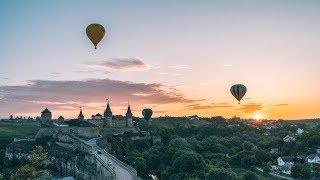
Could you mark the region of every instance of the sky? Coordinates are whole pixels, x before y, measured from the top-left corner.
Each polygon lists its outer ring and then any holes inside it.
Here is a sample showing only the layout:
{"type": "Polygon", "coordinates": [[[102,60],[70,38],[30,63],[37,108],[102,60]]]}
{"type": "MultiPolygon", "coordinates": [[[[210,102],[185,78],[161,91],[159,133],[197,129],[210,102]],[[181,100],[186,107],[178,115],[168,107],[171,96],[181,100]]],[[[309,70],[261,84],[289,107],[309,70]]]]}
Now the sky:
{"type": "Polygon", "coordinates": [[[39,116],[41,111],[47,107],[53,112],[53,117],[76,118],[81,107],[86,118],[90,118],[92,114],[102,113],[106,105],[106,98],[110,99],[111,108],[114,114],[125,114],[129,102],[134,115],[141,117],[141,110],[146,107],[154,109],[154,116],[183,116],[196,115],[208,117],[215,116],[252,118],[261,119],[296,119],[320,117],[320,20],[320,1],[314,0],[237,0],[211,1],[165,0],[159,1],[139,0],[89,1],[79,0],[57,1],[41,0],[2,0],[0,6],[0,118],[5,118],[12,114],[16,116],[39,116]],[[90,23],[99,23],[105,27],[107,34],[95,50],[84,32],[90,23]],[[230,86],[240,83],[246,85],[248,90],[240,105],[230,93],[230,86]]]}

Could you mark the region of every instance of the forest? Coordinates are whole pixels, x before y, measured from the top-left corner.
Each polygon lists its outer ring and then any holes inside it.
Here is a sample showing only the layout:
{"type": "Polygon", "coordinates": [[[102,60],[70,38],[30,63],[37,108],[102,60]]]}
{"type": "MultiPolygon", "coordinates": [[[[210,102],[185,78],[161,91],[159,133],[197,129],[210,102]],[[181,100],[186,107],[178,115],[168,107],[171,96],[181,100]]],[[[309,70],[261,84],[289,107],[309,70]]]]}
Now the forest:
{"type": "Polygon", "coordinates": [[[320,126],[310,128],[306,127],[304,123],[296,123],[279,121],[277,128],[269,130],[265,128],[257,126],[253,126],[243,121],[236,119],[225,120],[223,117],[217,117],[204,119],[195,124],[191,124],[185,120],[167,117],[154,120],[152,126],[137,120],[134,122],[142,129],[146,130],[147,136],[131,133],[115,136],[109,136],[101,139],[100,143],[107,144],[107,150],[121,160],[133,167],[138,171],[138,175],[145,179],[149,179],[154,176],[163,179],[273,179],[270,175],[271,166],[277,164],[277,158],[281,156],[293,156],[295,163],[292,169],[291,177],[301,179],[308,179],[312,177],[320,177],[319,169],[313,169],[303,160],[306,156],[315,152],[320,145],[320,126]],[[298,128],[309,129],[299,137],[298,136],[296,141],[287,143],[282,140],[288,134],[294,133],[298,128]],[[273,154],[269,151],[273,148],[279,148],[279,154],[273,154]]]}

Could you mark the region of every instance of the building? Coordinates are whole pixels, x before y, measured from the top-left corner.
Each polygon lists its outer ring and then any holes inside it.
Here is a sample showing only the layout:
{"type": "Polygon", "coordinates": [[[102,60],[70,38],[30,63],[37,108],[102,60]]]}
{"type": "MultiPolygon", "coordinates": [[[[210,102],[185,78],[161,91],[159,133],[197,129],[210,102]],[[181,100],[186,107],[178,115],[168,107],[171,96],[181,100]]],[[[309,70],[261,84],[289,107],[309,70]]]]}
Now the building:
{"type": "Polygon", "coordinates": [[[103,119],[103,116],[99,113],[95,115],[92,115],[92,119],[95,120],[99,120],[103,119]]]}
{"type": "Polygon", "coordinates": [[[131,109],[129,103],[128,106],[126,114],[126,119],[127,121],[126,126],[131,127],[133,127],[132,118],[132,114],[131,109]]]}
{"type": "Polygon", "coordinates": [[[64,121],[65,120],[63,116],[59,116],[58,119],[58,121],[64,121]]]}
{"type": "Polygon", "coordinates": [[[52,125],[52,115],[51,110],[50,112],[47,108],[41,112],[41,125],[44,126],[48,126],[52,125]]]}
{"type": "Polygon", "coordinates": [[[302,135],[304,132],[304,130],[300,128],[298,128],[296,132],[296,135],[302,135]]]}
{"type": "Polygon", "coordinates": [[[41,112],[41,117],[42,121],[48,121],[52,120],[52,115],[51,111],[50,111],[46,108],[45,110],[41,112]]]}
{"type": "Polygon", "coordinates": [[[106,108],[104,112],[105,126],[113,126],[112,117],[112,112],[110,106],[108,98],[107,100],[107,104],[106,108]]]}
{"type": "Polygon", "coordinates": [[[270,150],[270,154],[279,154],[280,150],[279,152],[279,148],[271,148],[270,150]]]}
{"type": "Polygon", "coordinates": [[[292,166],[294,161],[293,160],[294,158],[290,156],[282,156],[284,157],[280,157],[276,160],[278,161],[278,166],[282,166],[286,164],[287,163],[292,164],[292,166]]]}
{"type": "Polygon", "coordinates": [[[290,156],[283,156],[285,157],[280,157],[277,159],[278,163],[278,166],[282,173],[290,175],[291,173],[291,169],[294,163],[294,158],[290,156]]]}
{"type": "Polygon", "coordinates": [[[312,154],[308,156],[307,157],[306,159],[308,163],[313,164],[320,164],[320,154],[312,154]]]}
{"type": "Polygon", "coordinates": [[[129,128],[134,127],[133,120],[132,122],[133,114],[131,108],[131,107],[128,103],[128,106],[125,115],[113,115],[110,104],[109,100],[107,99],[106,107],[104,111],[103,116],[99,113],[91,116],[92,118],[89,122],[99,127],[114,128],[129,128]]]}
{"type": "Polygon", "coordinates": [[[84,120],[84,116],[82,112],[82,109],[80,107],[80,112],[78,116],[78,120],[83,121],[84,120]]]}
{"type": "Polygon", "coordinates": [[[293,142],[297,139],[295,137],[291,135],[288,135],[284,137],[283,140],[283,141],[288,143],[289,142],[293,142]]]}

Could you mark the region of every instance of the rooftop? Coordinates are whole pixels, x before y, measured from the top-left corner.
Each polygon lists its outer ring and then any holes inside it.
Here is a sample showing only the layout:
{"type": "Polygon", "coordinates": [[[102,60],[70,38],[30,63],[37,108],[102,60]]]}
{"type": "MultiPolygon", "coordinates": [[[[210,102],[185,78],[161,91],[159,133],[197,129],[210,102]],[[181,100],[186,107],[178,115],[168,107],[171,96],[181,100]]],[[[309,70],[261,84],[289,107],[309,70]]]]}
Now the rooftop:
{"type": "Polygon", "coordinates": [[[43,111],[41,112],[43,113],[51,113],[51,110],[50,112],[47,108],[43,111]]]}

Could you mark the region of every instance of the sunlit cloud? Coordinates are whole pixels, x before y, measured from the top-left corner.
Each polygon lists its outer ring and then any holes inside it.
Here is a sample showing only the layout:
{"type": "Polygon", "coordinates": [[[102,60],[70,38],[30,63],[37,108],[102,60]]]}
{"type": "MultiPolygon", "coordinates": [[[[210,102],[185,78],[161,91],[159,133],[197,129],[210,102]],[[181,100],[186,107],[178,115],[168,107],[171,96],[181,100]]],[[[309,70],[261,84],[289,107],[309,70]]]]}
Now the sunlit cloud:
{"type": "Polygon", "coordinates": [[[107,70],[112,71],[141,71],[146,70],[151,67],[150,66],[144,63],[141,59],[137,58],[115,58],[111,59],[98,62],[94,62],[86,63],[86,66],[93,69],[107,70]]]}
{"type": "Polygon", "coordinates": [[[199,103],[194,103],[196,104],[191,104],[186,106],[187,109],[192,110],[199,110],[210,109],[214,107],[210,105],[203,105],[199,103]]]}
{"type": "Polygon", "coordinates": [[[223,102],[221,103],[212,103],[212,106],[215,108],[231,108],[234,106],[229,103],[223,102]]]}
{"type": "Polygon", "coordinates": [[[170,73],[165,72],[161,72],[158,74],[163,75],[168,75],[170,73]]]}
{"type": "Polygon", "coordinates": [[[274,106],[280,107],[284,106],[288,106],[290,104],[282,103],[281,104],[277,104],[274,106]]]}
{"type": "Polygon", "coordinates": [[[181,76],[183,74],[179,73],[173,73],[172,76],[177,77],[177,76],[181,76]]]}
{"type": "Polygon", "coordinates": [[[263,105],[259,103],[251,103],[247,104],[244,104],[240,106],[242,107],[236,110],[239,110],[245,113],[252,113],[263,109],[263,105]]]}
{"type": "Polygon", "coordinates": [[[93,69],[95,70],[89,69],[91,70],[76,70],[72,71],[75,73],[84,74],[92,74],[94,73],[103,74],[107,75],[105,74],[110,74],[111,72],[104,69],[93,69]]]}
{"type": "Polygon", "coordinates": [[[154,104],[191,103],[201,101],[187,98],[180,92],[174,88],[167,87],[158,83],[149,84],[145,83],[136,83],[132,82],[107,79],[89,79],[91,80],[77,81],[63,81],[41,80],[36,80],[30,81],[27,85],[9,86],[0,86],[0,90],[2,99],[0,99],[0,116],[6,116],[8,112],[25,113],[30,113],[39,112],[46,107],[61,111],[69,109],[77,109],[81,106],[91,110],[99,109],[105,102],[106,97],[110,97],[114,106],[121,105],[129,100],[131,104],[139,106],[146,104],[154,104]],[[63,108],[68,106],[68,109],[63,108]]]}
{"type": "Polygon", "coordinates": [[[224,64],[223,67],[232,67],[234,65],[230,64],[224,64]]]}
{"type": "Polygon", "coordinates": [[[181,64],[180,65],[176,65],[170,66],[167,68],[178,70],[190,70],[193,68],[189,65],[181,64]]]}

